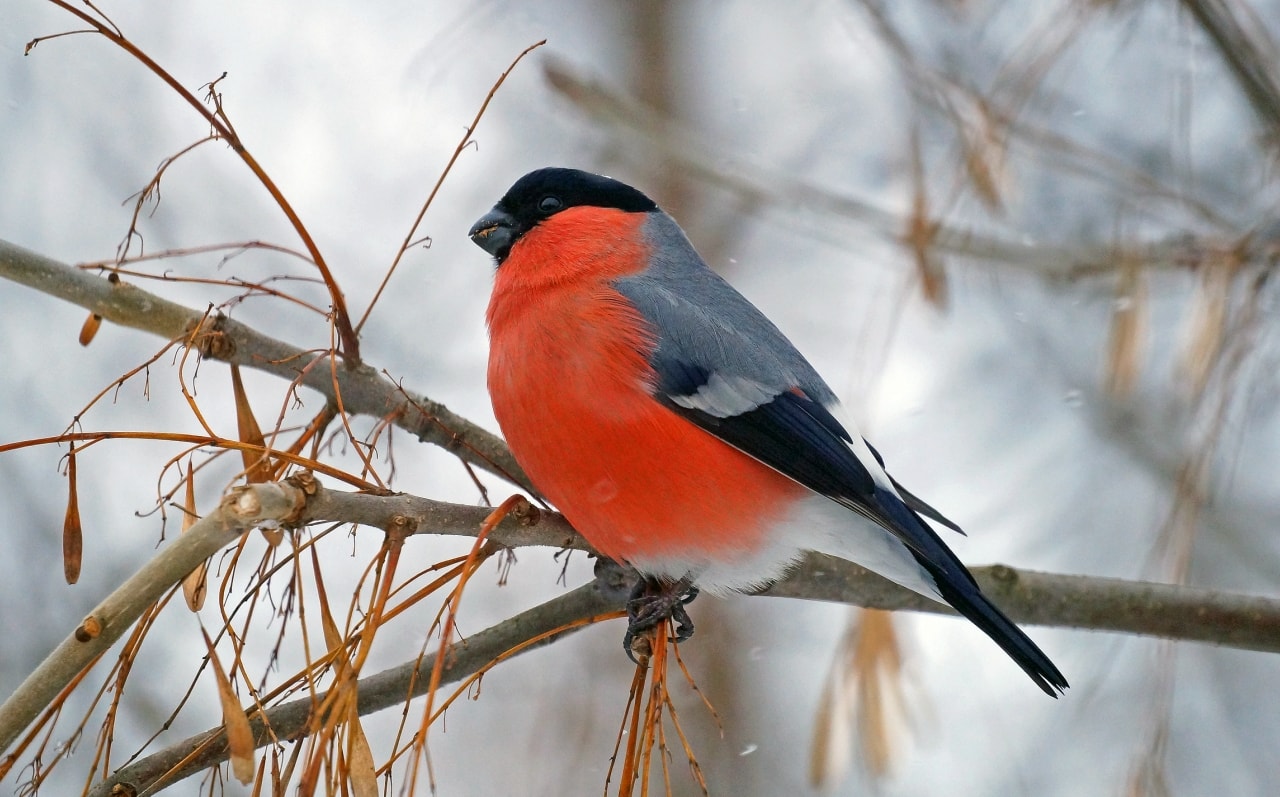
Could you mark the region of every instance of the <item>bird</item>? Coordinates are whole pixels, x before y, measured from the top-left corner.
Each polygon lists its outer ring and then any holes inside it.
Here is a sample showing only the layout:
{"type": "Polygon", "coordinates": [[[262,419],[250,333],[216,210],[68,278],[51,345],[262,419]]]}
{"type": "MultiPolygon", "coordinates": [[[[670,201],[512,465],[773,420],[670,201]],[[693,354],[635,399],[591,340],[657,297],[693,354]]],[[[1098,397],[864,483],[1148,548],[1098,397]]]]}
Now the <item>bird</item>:
{"type": "Polygon", "coordinates": [[[571,168],[547,167],[522,176],[470,229],[469,236],[497,265],[486,317],[490,340],[487,379],[494,415],[514,457],[534,485],[602,556],[635,569],[642,577],[626,606],[629,620],[625,648],[637,634],[671,617],[680,641],[693,633],[685,605],[702,590],[717,595],[756,591],[781,578],[810,550],[856,563],[935,601],[950,605],[984,632],[1046,693],[1055,698],[1069,686],[1065,677],[1033,641],[982,593],[975,579],[927,521],[960,532],[958,526],[889,477],[880,455],[857,431],[831,388],[777,327],[704,261],[677,222],[642,191],[609,177],[571,168]]]}

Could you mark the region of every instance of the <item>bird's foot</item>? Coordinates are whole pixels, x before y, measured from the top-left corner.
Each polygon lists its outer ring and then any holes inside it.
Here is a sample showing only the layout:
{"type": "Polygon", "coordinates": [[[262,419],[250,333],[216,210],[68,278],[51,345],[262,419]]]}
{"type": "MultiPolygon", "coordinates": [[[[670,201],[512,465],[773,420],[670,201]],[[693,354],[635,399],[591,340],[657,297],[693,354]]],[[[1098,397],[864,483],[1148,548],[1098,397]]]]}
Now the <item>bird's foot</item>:
{"type": "Polygon", "coordinates": [[[684,606],[698,596],[698,589],[692,586],[686,577],[675,582],[644,577],[636,584],[626,605],[628,625],[623,644],[629,658],[636,660],[633,644],[641,635],[669,619],[675,622],[674,640],[681,642],[690,638],[694,631],[694,625],[684,606]]]}

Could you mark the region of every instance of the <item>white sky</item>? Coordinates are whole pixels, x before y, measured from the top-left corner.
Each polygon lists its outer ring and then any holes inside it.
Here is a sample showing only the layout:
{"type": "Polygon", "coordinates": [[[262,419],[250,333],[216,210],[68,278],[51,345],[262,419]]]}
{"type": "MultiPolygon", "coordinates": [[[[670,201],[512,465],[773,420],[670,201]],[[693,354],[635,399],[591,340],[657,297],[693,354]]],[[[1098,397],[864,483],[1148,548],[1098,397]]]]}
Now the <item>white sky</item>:
{"type": "MultiPolygon", "coordinates": [[[[948,538],[965,561],[1129,578],[1153,576],[1149,555],[1169,502],[1167,467],[1194,431],[1172,377],[1192,281],[1183,275],[1153,277],[1148,363],[1135,400],[1113,405],[1100,390],[1111,300],[1111,282],[1051,283],[982,262],[950,262],[951,306],[940,314],[910,289],[910,255],[828,207],[791,202],[797,184],[900,213],[910,201],[910,131],[919,123],[933,200],[949,222],[1032,245],[1104,246],[1124,237],[1151,241],[1211,229],[1191,213],[1134,192],[1114,167],[1093,178],[1070,174],[1064,157],[1011,148],[1005,214],[993,221],[969,195],[947,202],[957,183],[954,133],[914,104],[860,4],[816,1],[781,12],[742,2],[690,4],[669,41],[683,109],[674,147],[689,158],[696,143],[727,173],[786,176],[756,210],[745,213],[737,195],[698,182],[686,228],[697,245],[715,246],[720,270],[784,329],[840,393],[899,479],[966,527],[969,539],[948,538]]],[[[422,225],[432,246],[409,253],[362,337],[366,360],[477,422],[495,429],[484,388],[484,310],[492,266],[465,231],[525,170],[555,163],[605,171],[662,198],[650,163],[656,149],[593,118],[548,88],[542,68],[554,58],[620,92],[632,85],[630,20],[596,3],[227,2],[104,6],[131,38],[192,90],[226,72],[222,99],[239,133],[304,218],[359,313],[491,83],[524,46],[550,40],[509,78],[422,225]]],[[[900,616],[915,723],[883,795],[1117,794],[1149,730],[1154,643],[1092,633],[1031,629],[1074,686],[1063,700],[1048,701],[980,633],[954,620],[900,616]]],[[[78,26],[63,12],[36,0],[0,6],[0,237],[67,262],[111,258],[129,223],[129,202],[163,159],[207,132],[199,118],[134,61],[90,35],[48,40],[23,58],[27,40],[78,26]]],[[[1057,132],[1211,205],[1239,232],[1267,217],[1270,171],[1246,107],[1189,21],[1153,11],[1094,15],[1022,109],[1022,122],[1057,132]]],[[[87,556],[81,584],[61,584],[59,531],[66,493],[56,449],[0,454],[0,502],[11,553],[0,562],[0,694],[7,694],[99,597],[153,551],[161,528],[150,509],[159,466],[174,450],[123,443],[95,448],[79,462],[87,556]]],[[[723,740],[709,726],[695,696],[678,697],[714,794],[808,794],[806,763],[815,701],[850,612],[842,607],[743,598],[694,604],[700,634],[683,651],[724,718],[723,740]]],[[[441,795],[599,793],[630,676],[614,623],[503,666],[486,678],[480,700],[458,704],[431,745],[441,795]]],[[[1280,714],[1265,697],[1280,688],[1280,658],[1188,645],[1180,647],[1167,767],[1175,794],[1270,794],[1277,766],[1280,714]]],[[[161,341],[108,325],[86,350],[74,341],[84,313],[26,288],[0,283],[0,443],[58,433],[101,386],[156,351],[161,341]]],[[[1205,586],[1276,593],[1275,509],[1273,384],[1263,360],[1228,436],[1192,579],[1205,586]]],[[[1059,11],[912,2],[892,17],[923,62],[981,91],[1009,90],[1065,24],[1059,11]]],[[[170,169],[158,211],[142,225],[147,250],[256,239],[298,246],[279,213],[232,153],[213,143],[170,169]]],[[[196,623],[174,605],[151,655],[167,677],[131,682],[122,750],[131,750],[177,703],[204,652],[196,623]]],[[[85,429],[193,427],[168,357],[153,367],[149,402],[135,383],[86,418],[85,429]]],[[[559,593],[551,551],[523,550],[509,587],[477,584],[468,631],[559,593]]],[[[478,497],[459,466],[401,435],[395,442],[399,490],[471,503],[478,497]]],[[[326,345],[324,324],[257,299],[235,308],[235,318],[304,347],[326,345]]],[[[219,268],[216,255],[172,262],[176,273],[260,278],[300,266],[277,256],[249,254],[219,268]]],[[[224,367],[210,362],[200,370],[201,405],[228,435],[235,429],[224,367]]],[[[337,534],[325,546],[337,582],[360,571],[377,539],[365,533],[355,545],[337,534]]],[[[213,686],[203,683],[165,742],[218,723],[213,686]]],[[[388,666],[415,654],[425,629],[408,624],[380,639],[379,661],[388,666]]],[[[279,383],[249,375],[264,424],[279,410],[279,383]]],[[[195,308],[227,297],[200,287],[147,285],[195,308]]],[[[414,540],[410,553],[425,567],[461,545],[414,540]]],[[[58,788],[78,783],[91,745],[85,740],[58,788]]],[[[834,793],[863,794],[872,788],[856,770],[834,793]]],[[[590,577],[579,556],[568,583],[590,577]]],[[[224,485],[202,485],[205,506],[224,485]]],[[[488,478],[495,500],[508,489],[488,478]]]]}

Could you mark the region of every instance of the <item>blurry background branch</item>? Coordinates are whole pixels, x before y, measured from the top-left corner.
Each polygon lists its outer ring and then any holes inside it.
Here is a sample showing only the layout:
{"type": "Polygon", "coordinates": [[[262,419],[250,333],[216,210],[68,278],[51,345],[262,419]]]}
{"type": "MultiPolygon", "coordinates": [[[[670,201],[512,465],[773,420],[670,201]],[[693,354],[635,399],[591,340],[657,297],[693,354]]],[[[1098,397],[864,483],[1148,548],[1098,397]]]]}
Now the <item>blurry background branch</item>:
{"type": "Polygon", "coordinates": [[[1280,79],[1274,70],[1280,62],[1280,55],[1264,24],[1248,4],[1224,0],[1183,0],[1182,5],[1186,7],[1214,45],[1234,76],[1262,124],[1268,131],[1266,138],[1273,149],[1280,143],[1280,79]]]}
{"type": "MultiPolygon", "coordinates": [[[[1257,651],[1280,652],[1280,598],[1249,595],[1177,585],[1086,576],[1050,574],[997,566],[971,568],[983,589],[1016,621],[1035,625],[1103,630],[1208,643],[1257,651]]],[[[954,614],[952,610],[853,564],[813,553],[783,580],[760,593],[767,596],[833,601],[868,608],[954,614]]],[[[398,518],[408,518],[420,533],[473,535],[489,510],[405,495],[383,497],[320,489],[309,501],[303,515],[307,519],[353,522],[388,528],[398,518]]],[[[506,519],[488,535],[490,540],[513,547],[535,545],[582,550],[591,549],[558,513],[533,510],[538,513],[529,519],[506,519]]]]}
{"type": "MultiPolygon", "coordinates": [[[[906,215],[870,201],[837,193],[738,155],[729,160],[713,144],[676,121],[590,77],[562,59],[547,58],[543,70],[550,87],[596,124],[608,126],[617,136],[631,140],[678,164],[702,181],[737,196],[745,206],[792,214],[793,221],[823,237],[838,238],[831,224],[869,233],[890,241],[910,244],[906,215]]],[[[1195,207],[1220,227],[1215,237],[1178,236],[1161,241],[1070,245],[1015,240],[951,225],[939,218],[921,219],[920,224],[930,230],[928,246],[935,255],[963,255],[977,266],[1026,273],[1046,279],[1069,280],[1115,275],[1125,266],[1157,270],[1189,270],[1205,262],[1228,255],[1243,262],[1260,259],[1271,262],[1280,250],[1280,226],[1265,223],[1255,230],[1233,233],[1208,207],[1195,207]]],[[[1083,170],[1087,161],[1078,147],[1045,131],[1030,130],[1025,124],[1017,129],[1040,144],[1049,139],[1057,152],[1070,157],[1083,170]]],[[[1118,172],[1135,181],[1132,172],[1109,162],[1088,166],[1097,177],[1115,180],[1118,172]]],[[[1192,202],[1176,192],[1147,180],[1143,187],[1168,201],[1192,202]]]]}
{"type": "MultiPolygon", "coordinates": [[[[407,256],[396,285],[364,329],[386,371],[345,374],[309,257],[286,249],[191,245],[211,241],[276,241],[290,230],[240,166],[205,146],[210,130],[138,64],[56,36],[22,59],[23,44],[67,21],[38,0],[6,8],[3,75],[2,221],[10,238],[69,262],[102,255],[129,225],[117,257],[75,275],[33,271],[8,249],[1,267],[173,342],[142,364],[130,339],[80,349],[73,328],[86,312],[9,290],[0,345],[6,450],[0,470],[12,527],[33,530],[0,566],[0,605],[65,608],[58,628],[7,612],[0,674],[13,688],[91,604],[152,556],[150,533],[164,521],[133,516],[151,471],[161,515],[188,489],[183,516],[214,502],[242,465],[221,442],[77,448],[82,500],[99,522],[85,528],[85,577],[70,591],[58,582],[57,507],[47,493],[55,461],[78,494],[67,446],[23,447],[86,413],[119,429],[238,429],[246,406],[275,419],[269,445],[299,432],[270,478],[298,467],[356,467],[362,481],[458,502],[320,491],[308,501],[315,514],[378,527],[412,515],[420,530],[474,534],[488,482],[430,446],[403,446],[395,422],[483,467],[518,475],[499,440],[464,423],[490,417],[483,386],[483,300],[490,278],[462,231],[518,173],[559,162],[623,177],[674,211],[705,256],[795,338],[840,392],[901,477],[982,533],[963,543],[967,558],[1135,579],[1121,582],[979,567],[977,576],[1014,617],[1123,634],[1035,633],[1072,678],[1071,698],[1049,702],[1005,674],[996,651],[961,624],[790,601],[699,601],[699,641],[680,650],[724,724],[684,711],[713,793],[815,795],[799,771],[813,687],[830,669],[812,739],[845,763],[812,775],[834,792],[863,747],[855,793],[1272,794],[1280,716],[1259,699],[1280,680],[1280,657],[1129,636],[1159,633],[1274,651],[1271,600],[1189,588],[1276,595],[1275,464],[1280,431],[1277,253],[1278,5],[1247,0],[1181,0],[1175,3],[823,3],[799,15],[756,3],[525,4],[413,4],[370,15],[358,3],[287,3],[274,15],[243,1],[154,15],[119,4],[120,23],[186,86],[204,86],[219,113],[222,91],[262,162],[296,203],[357,306],[386,274],[379,247],[407,256]],[[405,251],[405,209],[417,209],[498,67],[544,36],[548,47],[495,98],[486,124],[405,251]],[[229,399],[223,371],[195,354],[259,367],[229,399]],[[402,376],[451,405],[419,411],[393,383],[402,376]],[[848,642],[827,667],[833,633],[844,623],[848,642]],[[106,283],[119,277],[188,307],[106,283]]],[[[629,666],[610,627],[505,665],[425,753],[403,745],[412,704],[368,723],[383,789],[515,793],[596,793],[629,666]]],[[[340,632],[373,648],[365,674],[411,659],[440,607],[425,594],[373,643],[392,534],[313,527],[275,548],[250,534],[208,566],[223,573],[208,619],[236,694],[217,702],[268,708],[343,680],[323,641],[318,616],[351,597],[340,632]]],[[[216,724],[208,651],[183,613],[165,610],[173,589],[82,679],[9,772],[19,790],[74,794],[161,745],[216,724]]],[[[361,791],[345,778],[362,722],[352,719],[301,744],[266,748],[257,790],[361,791]]],[[[544,597],[554,580],[589,581],[588,556],[551,557],[547,548],[522,554],[506,586],[468,594],[463,629],[486,628],[544,597]]],[[[862,572],[814,559],[769,592],[892,607],[935,608],[862,572]]],[[[457,554],[458,540],[416,537],[387,588],[420,596],[457,554]]],[[[494,530],[506,544],[576,545],[562,518],[548,513],[494,530]]],[[[228,777],[223,769],[206,772],[210,792],[228,777]]]]}

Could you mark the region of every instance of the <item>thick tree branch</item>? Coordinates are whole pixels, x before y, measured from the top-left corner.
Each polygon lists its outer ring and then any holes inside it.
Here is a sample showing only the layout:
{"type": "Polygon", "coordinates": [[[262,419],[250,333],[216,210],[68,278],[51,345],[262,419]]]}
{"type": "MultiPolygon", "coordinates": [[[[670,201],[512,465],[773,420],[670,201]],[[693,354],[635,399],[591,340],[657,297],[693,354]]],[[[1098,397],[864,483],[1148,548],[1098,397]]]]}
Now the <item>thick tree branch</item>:
{"type": "MultiPolygon", "coordinates": [[[[100,605],[0,707],[0,751],[5,750],[71,679],[124,633],[146,607],[203,560],[235,540],[242,531],[270,520],[292,523],[347,522],[387,529],[413,528],[414,532],[474,536],[489,510],[429,500],[408,495],[377,496],[329,491],[302,475],[276,485],[256,485],[233,492],[213,513],[175,540],[100,605]]],[[[1280,652],[1280,599],[1130,581],[1026,572],[998,566],[973,570],[984,589],[1014,619],[1023,623],[1114,631],[1203,642],[1260,651],[1280,652]]],[[[301,381],[333,400],[335,379],[347,410],[381,417],[394,414],[397,424],[483,468],[524,480],[502,441],[425,399],[407,397],[401,389],[366,366],[353,370],[306,366],[319,356],[261,335],[239,323],[222,320],[218,329],[232,345],[216,347],[215,356],[294,380],[306,372],[301,381]]],[[[0,275],[77,304],[112,321],[174,339],[187,339],[204,315],[128,285],[115,284],[0,241],[0,275]]],[[[593,583],[453,646],[447,678],[461,678],[513,647],[545,631],[619,607],[626,590],[600,590],[593,583]]],[[[950,609],[895,586],[871,572],[839,560],[812,555],[787,578],[762,594],[835,601],[876,608],[946,612],[950,609]]],[[[128,767],[94,793],[105,793],[113,783],[156,784],[163,774],[169,782],[226,757],[220,731],[210,731],[128,767]],[[165,775],[198,741],[205,756],[165,775]]],[[[511,547],[535,545],[590,550],[559,514],[531,509],[496,526],[489,539],[511,547]]],[[[412,662],[360,682],[362,713],[402,702],[414,675],[432,664],[412,662]]],[[[278,738],[291,738],[305,729],[313,704],[303,700],[272,708],[266,716],[278,738]]]]}
{"type": "MultiPolygon", "coordinates": [[[[1012,619],[1022,624],[1109,631],[1204,643],[1263,652],[1280,653],[1280,598],[1252,595],[1167,584],[1096,577],[1053,574],[995,565],[970,569],[984,591],[1012,619]]],[[[891,583],[875,573],[839,559],[812,553],[790,576],[759,594],[846,603],[870,608],[956,614],[952,609],[891,583]]]]}
{"type": "Polygon", "coordinates": [[[344,349],[347,362],[354,365],[360,361],[358,342],[344,298],[317,244],[284,194],[243,143],[221,107],[220,97],[214,88],[217,81],[208,85],[208,99],[203,101],[135,44],[90,2],[84,3],[92,13],[67,0],[50,0],[56,5],[95,29],[101,36],[125,51],[165,83],[172,92],[187,102],[242,161],[247,166],[283,213],[306,248],[330,295],[330,300],[334,309],[333,320],[344,349]]]}
{"type": "MultiPolygon", "coordinates": [[[[998,565],[972,568],[984,591],[1014,620],[1026,624],[1101,630],[1192,641],[1266,652],[1280,652],[1280,599],[1176,585],[1085,576],[1050,574],[998,565]]],[[[834,558],[813,553],[782,581],[763,591],[762,595],[838,602],[871,608],[955,614],[950,608],[903,588],[862,567],[834,558]]],[[[304,516],[316,519],[340,519],[389,529],[406,517],[414,528],[431,533],[473,536],[489,510],[404,495],[386,497],[322,490],[309,501],[304,516]]],[[[522,519],[507,519],[490,533],[490,540],[512,547],[539,545],[590,551],[588,543],[557,513],[536,511],[522,519]]]]}
{"type": "Polygon", "coordinates": [[[305,495],[289,483],[253,485],[231,491],[214,511],[197,522],[173,544],[166,546],[127,581],[100,603],[80,624],[39,666],[0,707],[0,753],[4,752],[18,735],[44,710],[76,675],[103,653],[130,628],[145,609],[201,563],[236,540],[243,531],[293,516],[305,501],[305,495]]]}
{"type": "MultiPolygon", "coordinates": [[[[233,491],[217,510],[175,540],[99,606],[72,636],[56,649],[0,709],[0,751],[6,748],[71,678],[124,633],[147,606],[204,559],[231,542],[245,529],[269,521],[290,523],[343,522],[428,533],[474,536],[488,514],[488,509],[434,501],[409,495],[377,496],[330,491],[303,475],[276,484],[254,485],[233,491]]],[[[1030,572],[995,566],[973,570],[986,592],[1014,619],[1021,623],[1114,631],[1194,641],[1267,652],[1280,652],[1280,599],[1150,583],[1030,572]]],[[[770,596],[836,601],[873,608],[950,612],[948,608],[910,592],[857,565],[820,555],[811,555],[787,578],[761,593],[770,596]]],[[[531,508],[495,526],[488,539],[510,547],[541,546],[590,550],[560,515],[531,508]]],[[[602,603],[551,602],[538,609],[542,630],[621,606],[626,588],[608,590],[612,603],[602,603]]],[[[522,636],[526,620],[515,618],[492,629],[496,647],[476,667],[541,630],[522,636]]],[[[405,680],[390,687],[403,700],[414,663],[396,669],[405,680]]],[[[361,712],[387,705],[382,697],[367,700],[361,692],[361,712]]],[[[370,685],[382,695],[387,682],[378,679],[370,685]]],[[[454,664],[460,678],[471,665],[454,664]]],[[[296,714],[280,715],[292,723],[296,714]]],[[[290,713],[304,710],[291,703],[290,713]]]]}
{"type": "MultiPolygon", "coordinates": [[[[625,598],[626,587],[598,579],[456,643],[447,650],[440,684],[451,683],[473,674],[499,656],[539,636],[573,622],[581,622],[616,610],[625,598]]],[[[226,735],[220,726],[170,745],[165,749],[121,769],[89,791],[89,797],[108,797],[117,793],[150,794],[228,759],[226,735]],[[120,784],[129,784],[133,790],[112,791],[120,784]]],[[[362,715],[399,705],[426,692],[435,662],[435,653],[359,680],[358,707],[362,715]]],[[[315,699],[303,698],[280,705],[250,718],[258,747],[271,743],[272,739],[296,740],[304,736],[316,707],[324,702],[323,694],[315,699]]],[[[520,649],[520,654],[552,643],[583,626],[579,626],[520,649]]]]}
{"type": "MultiPolygon", "coordinates": [[[[444,405],[403,389],[368,365],[333,367],[315,360],[327,359],[329,354],[303,350],[262,334],[235,320],[219,318],[214,329],[223,335],[217,346],[200,346],[204,356],[265,371],[289,381],[297,380],[334,402],[336,389],[341,392],[342,405],[349,413],[391,418],[396,425],[422,440],[442,447],[469,463],[514,482],[527,492],[534,490],[502,440],[447,409],[444,405]]],[[[0,241],[0,276],[80,306],[116,324],[148,332],[170,340],[187,340],[200,324],[210,325],[206,314],[162,298],[130,284],[108,280],[48,258],[4,241],[0,241]]]]}

